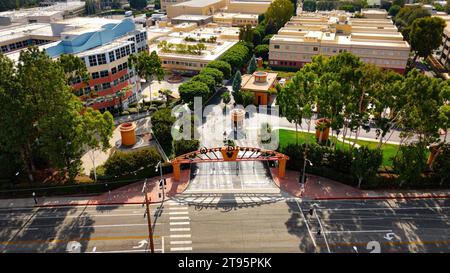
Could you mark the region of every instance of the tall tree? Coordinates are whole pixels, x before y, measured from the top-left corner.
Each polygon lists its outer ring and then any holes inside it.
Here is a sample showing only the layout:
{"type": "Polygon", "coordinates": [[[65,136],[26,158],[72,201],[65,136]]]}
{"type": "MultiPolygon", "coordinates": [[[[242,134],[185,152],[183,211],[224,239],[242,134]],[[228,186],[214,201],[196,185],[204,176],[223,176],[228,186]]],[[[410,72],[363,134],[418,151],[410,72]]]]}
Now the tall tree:
{"type": "Polygon", "coordinates": [[[267,23],[271,18],[273,20],[275,27],[277,31],[282,27],[283,27],[285,23],[289,21],[290,19],[294,14],[294,7],[293,3],[289,0],[274,0],[270,5],[265,14],[265,19],[267,23]]]}
{"type": "Polygon", "coordinates": [[[232,85],[232,89],[234,93],[238,93],[240,91],[241,87],[241,85],[242,79],[241,74],[239,70],[238,71],[237,70],[233,79],[232,85]]]}
{"type": "Polygon", "coordinates": [[[411,30],[409,35],[409,39],[411,46],[412,50],[415,52],[414,61],[419,57],[427,58],[431,54],[433,50],[437,49],[442,43],[442,39],[443,31],[446,25],[445,21],[439,17],[426,17],[424,18],[416,19],[411,26],[411,30]]]}
{"type": "Polygon", "coordinates": [[[296,142],[298,146],[298,126],[301,126],[303,118],[311,118],[312,114],[312,109],[315,99],[314,93],[317,77],[314,73],[304,70],[300,70],[295,75],[286,85],[283,89],[277,84],[277,103],[280,108],[280,113],[290,122],[295,123],[296,131],[296,142]]]}
{"type": "Polygon", "coordinates": [[[78,80],[82,81],[82,82],[86,83],[90,80],[90,75],[86,67],[86,64],[78,57],[74,55],[70,54],[62,54],[58,59],[59,64],[63,68],[66,75],[67,81],[69,85],[78,80]]]}
{"type": "Polygon", "coordinates": [[[156,78],[159,82],[164,79],[165,72],[164,71],[161,60],[157,54],[156,51],[152,51],[150,54],[146,51],[140,51],[137,55],[133,54],[129,56],[128,64],[130,68],[134,68],[136,72],[139,77],[145,79],[149,86],[150,98],[150,104],[152,103],[152,99],[151,95],[152,95],[151,85],[154,78],[156,78]]]}
{"type": "Polygon", "coordinates": [[[249,62],[247,69],[248,74],[252,74],[257,70],[257,66],[255,56],[252,56],[252,57],[249,62]]]}

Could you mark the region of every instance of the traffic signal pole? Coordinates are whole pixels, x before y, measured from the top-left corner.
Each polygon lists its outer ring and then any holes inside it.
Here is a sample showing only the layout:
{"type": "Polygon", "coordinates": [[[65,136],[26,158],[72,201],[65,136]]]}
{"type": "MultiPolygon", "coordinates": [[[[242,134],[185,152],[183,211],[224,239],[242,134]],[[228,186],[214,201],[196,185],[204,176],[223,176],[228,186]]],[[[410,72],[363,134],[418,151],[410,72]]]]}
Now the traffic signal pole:
{"type": "Polygon", "coordinates": [[[153,231],[152,227],[150,210],[148,197],[147,190],[147,186],[145,181],[144,183],[143,192],[144,192],[146,207],[146,211],[148,227],[149,237],[149,241],[150,245],[151,253],[154,253],[154,246],[153,235],[153,231]]]}

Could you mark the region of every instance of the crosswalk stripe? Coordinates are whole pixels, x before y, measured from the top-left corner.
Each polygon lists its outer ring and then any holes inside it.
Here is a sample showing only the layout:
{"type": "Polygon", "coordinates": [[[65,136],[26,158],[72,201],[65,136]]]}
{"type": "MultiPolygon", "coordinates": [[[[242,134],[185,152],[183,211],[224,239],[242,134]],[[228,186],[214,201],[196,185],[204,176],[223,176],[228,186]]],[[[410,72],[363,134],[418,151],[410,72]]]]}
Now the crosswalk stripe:
{"type": "Polygon", "coordinates": [[[190,238],[191,236],[191,234],[172,234],[171,233],[170,238],[190,238]]]}
{"type": "Polygon", "coordinates": [[[192,247],[173,247],[175,248],[170,248],[170,251],[192,251],[192,247]]]}
{"type": "Polygon", "coordinates": [[[187,207],[169,207],[170,210],[186,210],[189,208],[187,207]]]}
{"type": "Polygon", "coordinates": [[[186,211],[175,211],[173,212],[169,212],[169,215],[180,215],[187,214],[190,212],[186,211]]]}
{"type": "Polygon", "coordinates": [[[170,228],[171,233],[172,232],[185,231],[190,231],[190,228],[170,228]]]}
{"type": "Polygon", "coordinates": [[[170,216],[169,219],[172,220],[190,220],[189,216],[170,216]]]}
{"type": "Polygon", "coordinates": [[[171,241],[170,244],[192,244],[192,241],[171,241]]]}
{"type": "Polygon", "coordinates": [[[170,222],[170,225],[188,225],[191,223],[189,222],[170,222]]]}

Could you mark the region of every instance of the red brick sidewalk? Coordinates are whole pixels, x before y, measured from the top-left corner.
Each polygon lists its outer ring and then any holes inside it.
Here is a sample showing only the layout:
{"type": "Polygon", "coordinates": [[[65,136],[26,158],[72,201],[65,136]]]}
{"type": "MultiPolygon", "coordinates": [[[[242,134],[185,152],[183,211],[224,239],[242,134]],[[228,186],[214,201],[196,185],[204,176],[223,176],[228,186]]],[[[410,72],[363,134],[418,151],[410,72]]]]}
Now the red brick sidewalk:
{"type": "Polygon", "coordinates": [[[307,182],[304,189],[301,189],[301,185],[298,181],[300,173],[296,171],[287,170],[284,178],[278,178],[278,169],[274,168],[271,169],[275,183],[284,191],[296,197],[301,197],[313,199],[324,198],[334,198],[338,197],[343,198],[357,198],[368,197],[367,193],[360,190],[344,184],[336,182],[326,178],[308,174],[307,182]]]}
{"type": "MultiPolygon", "coordinates": [[[[89,198],[78,198],[74,200],[70,200],[66,197],[62,197],[51,199],[49,198],[38,203],[37,207],[64,206],[100,205],[129,204],[142,204],[144,201],[144,197],[142,190],[144,181],[137,182],[106,193],[89,198]]],[[[181,181],[174,181],[171,174],[167,174],[162,177],[166,179],[166,187],[165,194],[166,198],[169,198],[184,191],[188,185],[189,179],[189,171],[184,169],[181,173],[181,181]]],[[[158,176],[147,180],[148,198],[151,203],[162,202],[162,190],[159,189],[159,181],[160,177],[158,176]],[[161,192],[161,198],[159,195],[161,192]]]]}
{"type": "Polygon", "coordinates": [[[296,197],[299,197],[318,200],[329,200],[362,199],[409,199],[432,198],[450,198],[450,190],[432,191],[384,191],[386,190],[369,191],[361,190],[332,180],[322,177],[308,174],[308,179],[304,189],[301,189],[300,183],[298,181],[300,172],[287,170],[284,178],[278,178],[278,169],[272,167],[271,171],[275,182],[280,188],[282,190],[296,197]]]}

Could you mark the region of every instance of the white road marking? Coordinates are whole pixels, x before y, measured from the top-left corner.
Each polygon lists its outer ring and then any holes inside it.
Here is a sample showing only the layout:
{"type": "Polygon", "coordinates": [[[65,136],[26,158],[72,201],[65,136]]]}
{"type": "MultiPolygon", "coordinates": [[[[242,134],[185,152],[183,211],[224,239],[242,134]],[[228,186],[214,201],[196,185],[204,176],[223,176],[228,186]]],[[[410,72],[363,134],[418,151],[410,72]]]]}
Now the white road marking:
{"type": "Polygon", "coordinates": [[[170,222],[170,225],[188,225],[191,223],[189,222],[170,222]]]}
{"type": "Polygon", "coordinates": [[[362,210],[360,211],[367,210],[371,211],[374,210],[402,210],[421,209],[446,209],[450,208],[449,206],[430,206],[428,207],[386,207],[382,208],[378,207],[372,208],[326,208],[322,207],[317,209],[320,210],[339,211],[349,211],[356,210],[354,211],[362,210]]]}
{"type": "Polygon", "coordinates": [[[165,253],[164,244],[165,240],[164,242],[164,236],[161,237],[162,243],[162,253],[165,253]]]}
{"type": "Polygon", "coordinates": [[[331,252],[328,242],[327,237],[325,235],[325,229],[324,229],[319,217],[316,210],[314,210],[314,213],[319,224],[320,228],[323,233],[323,236],[327,247],[328,253],[332,253],[331,252]]]}
{"type": "MultiPolygon", "coordinates": [[[[150,252],[150,249],[134,249],[132,250],[120,250],[104,251],[96,251],[95,253],[120,253],[137,252],[150,252]]],[[[155,251],[162,252],[162,249],[155,249],[155,251]]],[[[84,252],[87,253],[93,253],[95,252],[84,252]]]]}
{"type": "Polygon", "coordinates": [[[170,244],[192,244],[192,241],[171,241],[170,244]]]}
{"type": "Polygon", "coordinates": [[[94,247],[93,248],[92,252],[96,252],[96,249],[98,248],[94,247]]]}
{"type": "Polygon", "coordinates": [[[174,217],[172,216],[168,218],[171,220],[190,220],[189,216],[184,216],[174,217]]]}
{"type": "Polygon", "coordinates": [[[170,251],[192,251],[192,247],[173,247],[175,248],[170,248],[170,251]]]}
{"type": "Polygon", "coordinates": [[[171,233],[170,238],[190,238],[191,236],[191,234],[172,234],[171,233]]]}
{"type": "Polygon", "coordinates": [[[348,233],[385,233],[392,232],[392,230],[352,230],[345,230],[341,231],[325,231],[321,233],[331,234],[348,233]]]}
{"type": "Polygon", "coordinates": [[[298,202],[296,200],[296,203],[300,211],[301,216],[305,223],[309,234],[315,247],[317,247],[317,245],[315,241],[314,236],[312,234],[307,221],[300,206],[298,202]]]}
{"type": "Polygon", "coordinates": [[[186,210],[189,208],[187,207],[169,207],[170,210],[186,210]]]}
{"type": "Polygon", "coordinates": [[[183,231],[190,231],[190,228],[170,228],[171,233],[172,232],[183,231]]]}
{"type": "MultiPolygon", "coordinates": [[[[51,216],[37,216],[33,218],[38,219],[49,219],[68,218],[85,218],[90,217],[88,218],[97,217],[121,217],[132,216],[136,216],[136,214],[132,213],[134,214],[95,214],[75,215],[71,215],[51,216]]],[[[8,218],[3,218],[5,219],[0,219],[0,221],[9,221],[12,219],[8,218]]]]}
{"type": "Polygon", "coordinates": [[[180,215],[187,214],[190,212],[186,211],[177,211],[175,212],[169,212],[169,215],[180,215]]]}

